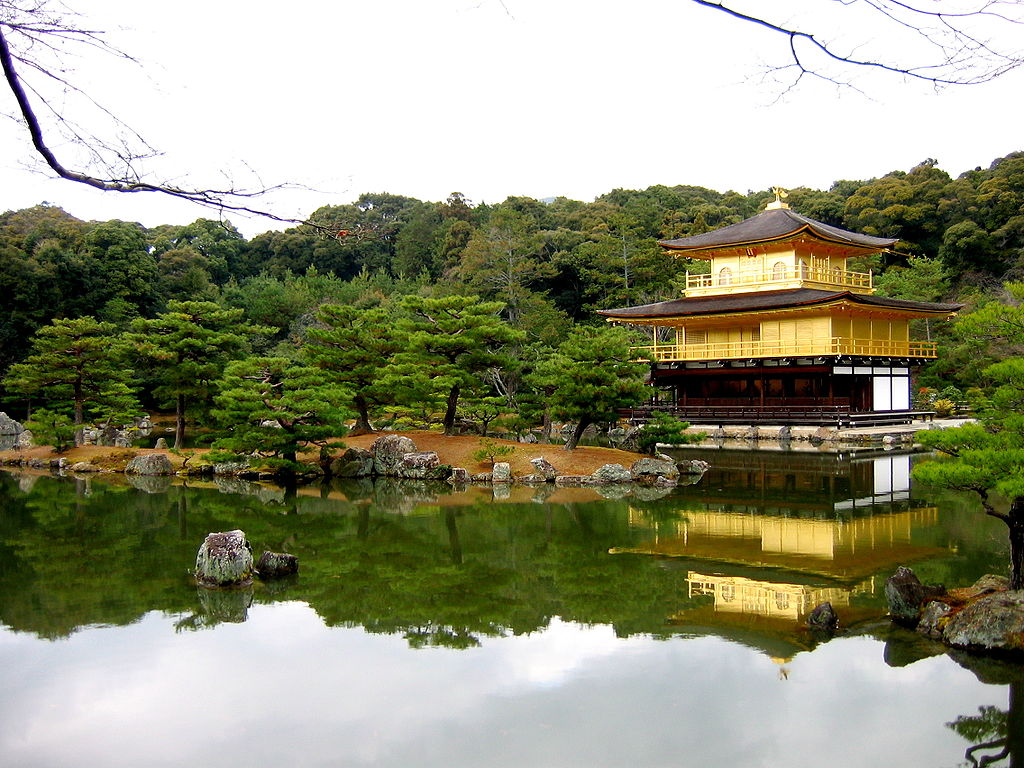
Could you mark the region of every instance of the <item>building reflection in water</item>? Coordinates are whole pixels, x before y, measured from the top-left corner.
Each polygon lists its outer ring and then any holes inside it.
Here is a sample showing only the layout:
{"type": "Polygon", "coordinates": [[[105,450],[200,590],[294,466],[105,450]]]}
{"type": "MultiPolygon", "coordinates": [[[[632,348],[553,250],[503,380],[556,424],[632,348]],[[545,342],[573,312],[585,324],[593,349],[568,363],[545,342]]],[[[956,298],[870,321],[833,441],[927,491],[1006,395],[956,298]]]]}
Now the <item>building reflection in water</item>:
{"type": "Polygon", "coordinates": [[[707,458],[713,465],[700,484],[684,491],[682,509],[631,508],[631,525],[651,531],[651,540],[634,548],[613,550],[668,558],[667,567],[686,567],[689,597],[710,596],[712,601],[669,617],[672,624],[698,626],[729,624],[762,634],[788,634],[816,606],[828,600],[836,608],[846,608],[844,621],[878,614],[878,600],[851,601],[856,595],[878,596],[885,579],[898,566],[938,554],[943,550],[916,543],[914,533],[938,524],[938,509],[913,500],[910,490],[911,455],[877,451],[854,453],[816,454],[717,451],[707,458]]]}

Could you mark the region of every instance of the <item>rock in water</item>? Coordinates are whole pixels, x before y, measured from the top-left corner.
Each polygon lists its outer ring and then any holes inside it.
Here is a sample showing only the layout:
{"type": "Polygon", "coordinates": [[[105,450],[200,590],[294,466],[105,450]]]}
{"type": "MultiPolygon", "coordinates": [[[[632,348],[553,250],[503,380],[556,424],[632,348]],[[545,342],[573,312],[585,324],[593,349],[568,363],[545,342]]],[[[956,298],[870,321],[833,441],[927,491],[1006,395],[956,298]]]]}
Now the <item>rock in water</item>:
{"type": "Polygon", "coordinates": [[[506,462],[497,462],[493,464],[492,473],[492,482],[496,484],[506,483],[510,483],[512,478],[510,464],[506,462]]]}
{"type": "Polygon", "coordinates": [[[235,530],[226,532],[209,533],[200,547],[196,559],[195,578],[200,585],[214,587],[247,585],[252,583],[253,569],[252,551],[243,531],[235,530]]]}
{"type": "Polygon", "coordinates": [[[667,478],[674,485],[679,476],[679,471],[674,461],[670,460],[648,457],[644,457],[634,462],[630,468],[631,475],[634,481],[651,484],[655,484],[659,478],[667,478]]]}
{"type": "Polygon", "coordinates": [[[933,600],[926,605],[921,613],[921,618],[916,628],[917,632],[933,639],[941,639],[944,621],[952,611],[951,606],[939,600],[933,600]]]}
{"type": "Polygon", "coordinates": [[[165,454],[160,454],[156,453],[136,456],[130,460],[125,469],[125,474],[154,475],[170,475],[175,473],[169,457],[165,454]]]}
{"type": "Polygon", "coordinates": [[[710,467],[708,462],[698,459],[680,461],[677,466],[681,473],[691,475],[702,475],[706,473],[710,467]]]}
{"type": "Polygon", "coordinates": [[[534,467],[537,473],[544,477],[546,481],[554,481],[558,474],[554,466],[543,457],[539,457],[529,460],[534,467]]]}
{"type": "Polygon", "coordinates": [[[368,450],[351,447],[346,449],[341,456],[331,462],[330,469],[333,476],[344,478],[352,478],[367,477],[373,474],[374,464],[373,454],[368,450]]]}
{"type": "Polygon", "coordinates": [[[833,631],[837,629],[838,625],[838,617],[833,608],[831,602],[824,602],[812,610],[806,621],[808,627],[816,630],[833,631]]]}
{"type": "Polygon", "coordinates": [[[900,566],[893,575],[886,581],[885,590],[889,613],[892,620],[905,625],[914,626],[918,623],[922,606],[926,603],[944,593],[942,587],[927,585],[922,584],[910,568],[900,566]]]}
{"type": "Polygon", "coordinates": [[[265,551],[257,562],[256,571],[261,579],[278,578],[285,576],[293,575],[298,573],[298,560],[295,555],[265,551]]]}
{"type": "Polygon", "coordinates": [[[620,464],[610,463],[602,466],[593,472],[593,476],[599,483],[624,483],[632,481],[632,476],[629,470],[620,464]]]}
{"type": "Polygon", "coordinates": [[[406,453],[402,456],[395,471],[399,477],[410,479],[423,479],[432,476],[432,471],[441,464],[436,452],[430,451],[406,453]]]}
{"type": "Polygon", "coordinates": [[[370,447],[374,457],[374,470],[378,475],[387,476],[398,476],[398,469],[404,455],[408,453],[416,453],[417,449],[413,441],[407,437],[395,434],[390,434],[378,437],[370,447]]]}

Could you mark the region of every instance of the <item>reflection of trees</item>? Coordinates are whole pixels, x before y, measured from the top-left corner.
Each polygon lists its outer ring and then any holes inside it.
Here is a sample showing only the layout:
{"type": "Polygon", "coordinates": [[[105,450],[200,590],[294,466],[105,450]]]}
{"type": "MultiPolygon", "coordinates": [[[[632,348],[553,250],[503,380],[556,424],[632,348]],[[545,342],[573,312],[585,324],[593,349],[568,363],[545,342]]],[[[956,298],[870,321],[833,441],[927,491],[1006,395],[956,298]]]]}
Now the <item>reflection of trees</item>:
{"type": "Polygon", "coordinates": [[[0,496],[9,491],[0,530],[0,620],[12,627],[50,637],[65,636],[86,623],[126,624],[155,609],[179,615],[181,628],[200,628],[245,615],[200,605],[188,574],[205,532],[243,528],[255,548],[291,552],[301,559],[300,578],[285,585],[257,584],[252,600],[262,603],[285,598],[305,601],[331,625],[364,627],[369,631],[404,635],[412,645],[472,646],[485,637],[531,632],[543,628],[554,615],[576,622],[613,624],[619,634],[672,632],[666,620],[686,602],[685,574],[665,569],[649,559],[629,556],[608,557],[609,548],[648,534],[631,530],[625,502],[605,502],[577,505],[482,504],[478,506],[409,505],[407,496],[393,504],[393,488],[365,488],[365,497],[355,502],[299,495],[283,506],[254,497],[174,485],[166,494],[152,494],[94,479],[87,485],[42,477],[31,495],[20,493],[11,477],[0,473],[0,496]]]}
{"type": "Polygon", "coordinates": [[[971,716],[965,715],[946,725],[972,744],[965,752],[965,757],[976,768],[991,765],[1007,758],[1011,768],[1024,765],[1024,682],[1014,681],[1009,684],[1009,706],[1006,711],[993,706],[980,706],[978,715],[971,716]]]}

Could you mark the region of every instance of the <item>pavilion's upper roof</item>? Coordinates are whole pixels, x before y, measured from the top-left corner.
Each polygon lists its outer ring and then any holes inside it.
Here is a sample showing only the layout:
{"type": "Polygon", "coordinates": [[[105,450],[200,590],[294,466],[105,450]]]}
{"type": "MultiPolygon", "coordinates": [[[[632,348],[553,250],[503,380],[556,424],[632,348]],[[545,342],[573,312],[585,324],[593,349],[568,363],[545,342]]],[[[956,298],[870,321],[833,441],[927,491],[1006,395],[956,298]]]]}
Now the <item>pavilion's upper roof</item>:
{"type": "Polygon", "coordinates": [[[636,320],[769,311],[827,304],[844,300],[859,305],[910,311],[925,314],[950,314],[962,308],[962,304],[922,302],[896,299],[846,291],[838,291],[804,288],[795,289],[681,298],[652,304],[614,309],[598,310],[598,313],[611,319],[636,320]]]}
{"type": "Polygon", "coordinates": [[[859,249],[886,249],[896,243],[897,239],[876,237],[847,231],[803,216],[786,207],[771,208],[741,222],[709,232],[678,239],[660,241],[659,244],[668,249],[683,252],[692,251],[696,252],[728,247],[755,244],[787,239],[806,231],[826,241],[853,246],[859,249]]]}

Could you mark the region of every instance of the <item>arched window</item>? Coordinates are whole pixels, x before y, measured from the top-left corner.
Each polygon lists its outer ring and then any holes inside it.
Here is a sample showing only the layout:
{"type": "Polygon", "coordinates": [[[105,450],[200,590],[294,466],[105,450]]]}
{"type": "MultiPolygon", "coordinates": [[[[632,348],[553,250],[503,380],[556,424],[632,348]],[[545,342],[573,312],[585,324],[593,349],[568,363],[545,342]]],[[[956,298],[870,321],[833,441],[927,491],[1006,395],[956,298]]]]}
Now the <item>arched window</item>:
{"type": "Polygon", "coordinates": [[[731,284],[732,280],[732,272],[730,268],[725,267],[720,270],[718,280],[719,285],[726,285],[731,284]]]}
{"type": "Polygon", "coordinates": [[[786,264],[781,261],[774,263],[772,270],[772,280],[784,280],[786,276],[786,264]]]}

